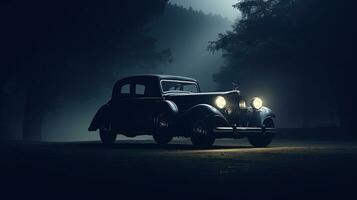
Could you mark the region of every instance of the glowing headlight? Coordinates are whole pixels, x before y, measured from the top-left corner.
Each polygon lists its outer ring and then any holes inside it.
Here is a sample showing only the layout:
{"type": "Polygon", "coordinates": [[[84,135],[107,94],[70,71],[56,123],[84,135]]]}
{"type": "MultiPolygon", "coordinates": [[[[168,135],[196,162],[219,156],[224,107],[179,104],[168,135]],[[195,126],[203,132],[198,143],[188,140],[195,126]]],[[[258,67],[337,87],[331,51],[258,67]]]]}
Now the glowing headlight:
{"type": "Polygon", "coordinates": [[[256,97],[254,99],[253,97],[252,103],[252,107],[258,110],[261,108],[262,108],[263,104],[263,102],[260,98],[256,97]]]}
{"type": "Polygon", "coordinates": [[[224,97],[220,96],[219,96],[215,99],[215,103],[218,108],[223,109],[226,105],[226,101],[224,97]]]}

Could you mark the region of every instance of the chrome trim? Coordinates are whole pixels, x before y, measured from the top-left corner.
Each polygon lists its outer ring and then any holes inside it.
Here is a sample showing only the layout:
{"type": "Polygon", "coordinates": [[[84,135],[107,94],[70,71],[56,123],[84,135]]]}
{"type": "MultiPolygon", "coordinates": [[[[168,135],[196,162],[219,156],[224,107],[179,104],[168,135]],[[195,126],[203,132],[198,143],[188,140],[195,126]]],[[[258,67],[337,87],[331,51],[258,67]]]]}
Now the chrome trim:
{"type": "Polygon", "coordinates": [[[233,128],[231,127],[217,127],[212,131],[215,132],[223,133],[225,132],[228,133],[226,132],[230,133],[233,132],[233,128]]]}
{"type": "Polygon", "coordinates": [[[266,132],[275,133],[276,131],[276,129],[274,128],[270,128],[252,127],[216,127],[213,131],[213,132],[218,133],[232,133],[247,132],[245,133],[254,132],[262,132],[262,131],[266,132]]]}
{"type": "Polygon", "coordinates": [[[119,99],[124,100],[161,100],[164,98],[160,97],[144,97],[146,96],[142,97],[133,96],[129,96],[127,97],[122,97],[119,99]]]}
{"type": "Polygon", "coordinates": [[[162,97],[135,97],[135,96],[131,98],[136,99],[141,99],[154,100],[162,100],[162,97]]]}

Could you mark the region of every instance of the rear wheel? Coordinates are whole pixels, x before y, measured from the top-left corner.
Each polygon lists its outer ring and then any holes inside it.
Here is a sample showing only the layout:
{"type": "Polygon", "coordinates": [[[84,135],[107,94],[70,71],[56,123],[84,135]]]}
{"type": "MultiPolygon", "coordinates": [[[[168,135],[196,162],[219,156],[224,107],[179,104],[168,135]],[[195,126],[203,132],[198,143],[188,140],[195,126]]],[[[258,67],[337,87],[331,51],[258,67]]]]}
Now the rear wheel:
{"type": "MultiPolygon", "coordinates": [[[[268,146],[271,142],[274,136],[274,133],[256,133],[258,134],[253,134],[248,136],[248,140],[252,146],[253,145],[255,147],[264,147],[268,146]]],[[[269,128],[274,128],[274,123],[272,119],[271,118],[267,118],[269,119],[264,120],[263,125],[264,127],[269,128]]]]}
{"type": "Polygon", "coordinates": [[[116,140],[117,134],[113,133],[112,131],[104,130],[101,129],[100,132],[100,138],[103,144],[109,145],[114,144],[115,140],[116,140]]]}
{"type": "Polygon", "coordinates": [[[156,143],[160,145],[167,145],[173,138],[174,137],[166,136],[153,135],[153,138],[156,143]]]}
{"type": "Polygon", "coordinates": [[[212,134],[213,130],[209,122],[208,118],[203,118],[205,119],[198,119],[193,122],[191,129],[191,140],[193,145],[200,147],[208,147],[212,146],[215,141],[215,137],[212,134]]]}
{"type": "Polygon", "coordinates": [[[165,145],[169,143],[173,138],[171,131],[172,131],[172,121],[169,115],[161,114],[157,117],[156,132],[153,134],[153,138],[157,144],[161,145],[165,145]]]}

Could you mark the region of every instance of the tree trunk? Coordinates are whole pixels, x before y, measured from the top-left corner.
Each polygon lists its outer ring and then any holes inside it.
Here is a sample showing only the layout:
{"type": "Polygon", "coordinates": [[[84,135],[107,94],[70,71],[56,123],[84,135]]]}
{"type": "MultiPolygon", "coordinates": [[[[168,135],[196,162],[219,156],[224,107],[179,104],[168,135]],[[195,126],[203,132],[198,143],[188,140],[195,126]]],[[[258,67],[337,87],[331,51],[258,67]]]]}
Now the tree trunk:
{"type": "Polygon", "coordinates": [[[44,106],[43,104],[41,105],[40,97],[34,92],[27,92],[25,106],[24,110],[23,129],[23,138],[24,140],[33,141],[40,141],[42,138],[42,125],[44,114],[44,106]]]}

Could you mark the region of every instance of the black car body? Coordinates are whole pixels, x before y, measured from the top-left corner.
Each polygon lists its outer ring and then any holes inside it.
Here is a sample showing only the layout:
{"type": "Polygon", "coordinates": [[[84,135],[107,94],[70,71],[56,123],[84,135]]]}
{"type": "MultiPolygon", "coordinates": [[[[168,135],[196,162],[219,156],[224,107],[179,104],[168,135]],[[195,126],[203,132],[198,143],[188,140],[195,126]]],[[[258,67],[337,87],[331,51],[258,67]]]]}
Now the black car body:
{"type": "Polygon", "coordinates": [[[174,137],[190,137],[194,145],[202,146],[209,146],[213,144],[216,138],[242,138],[247,137],[253,146],[261,147],[266,146],[271,142],[275,131],[273,119],[275,116],[270,109],[261,105],[261,100],[257,98],[253,100],[252,106],[247,106],[246,99],[242,96],[238,90],[234,90],[225,92],[216,92],[202,93],[197,81],[191,78],[178,76],[160,75],[138,75],[125,78],[118,81],[114,87],[111,100],[100,108],[92,121],[88,130],[91,131],[100,131],[100,137],[103,142],[109,144],[114,142],[117,134],[122,134],[129,137],[134,137],[140,135],[152,135],[158,144],[167,144],[174,137]]]}

